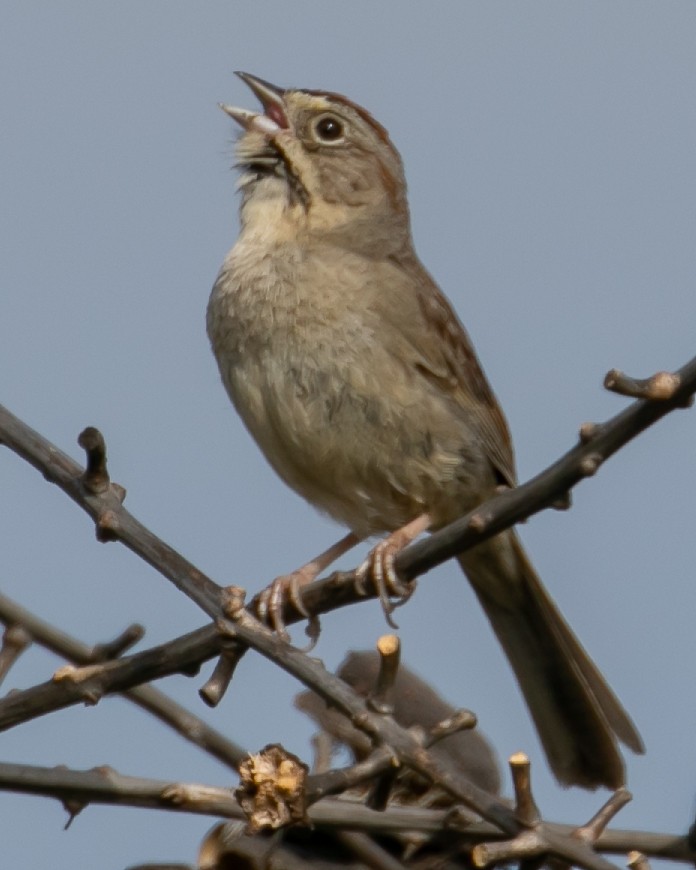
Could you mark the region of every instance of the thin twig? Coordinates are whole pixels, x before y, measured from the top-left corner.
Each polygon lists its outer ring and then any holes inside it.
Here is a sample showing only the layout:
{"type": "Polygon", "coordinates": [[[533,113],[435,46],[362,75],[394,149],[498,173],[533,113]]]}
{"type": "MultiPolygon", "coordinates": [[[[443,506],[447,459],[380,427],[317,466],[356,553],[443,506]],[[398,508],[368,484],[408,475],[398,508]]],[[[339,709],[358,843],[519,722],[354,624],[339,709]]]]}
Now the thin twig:
{"type": "MultiPolygon", "coordinates": [[[[240,761],[247,755],[246,751],[187,709],[153,686],[145,685],[135,685],[122,692],[123,696],[150,713],[179,733],[187,740],[216,758],[227,766],[236,770],[240,761]]],[[[21,606],[0,592],[0,622],[21,625],[30,633],[35,642],[61,657],[79,665],[91,664],[95,659],[95,651],[100,649],[101,645],[89,646],[61,631],[21,606]]],[[[202,629],[202,641],[207,643],[216,633],[209,627],[202,629]]]]}

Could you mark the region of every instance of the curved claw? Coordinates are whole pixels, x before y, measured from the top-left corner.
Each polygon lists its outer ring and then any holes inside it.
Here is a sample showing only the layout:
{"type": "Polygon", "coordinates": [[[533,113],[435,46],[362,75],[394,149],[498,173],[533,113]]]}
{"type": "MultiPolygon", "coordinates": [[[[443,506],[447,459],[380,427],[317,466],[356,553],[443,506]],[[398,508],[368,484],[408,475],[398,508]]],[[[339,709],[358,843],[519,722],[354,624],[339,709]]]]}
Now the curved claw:
{"type": "Polygon", "coordinates": [[[307,582],[307,578],[300,572],[278,577],[265,589],[260,593],[256,610],[260,620],[268,624],[271,628],[281,639],[286,640],[290,639],[284,623],[283,612],[286,602],[290,601],[295,609],[305,618],[311,619],[311,615],[304,605],[299,590],[307,582]]]}
{"type": "Polygon", "coordinates": [[[300,650],[306,654],[310,653],[316,645],[319,639],[321,630],[320,618],[315,614],[309,616],[307,625],[305,629],[305,633],[308,637],[309,641],[307,645],[300,650]]]}
{"type": "MultiPolygon", "coordinates": [[[[300,593],[300,589],[310,581],[301,573],[296,572],[284,578],[278,578],[273,585],[275,585],[280,580],[288,581],[287,592],[287,598],[304,618],[310,619],[312,615],[305,606],[300,593]]],[[[278,606],[282,615],[282,596],[278,592],[278,606]]]]}
{"type": "Polygon", "coordinates": [[[405,582],[401,580],[395,567],[395,558],[401,548],[396,541],[390,537],[377,544],[357,570],[355,583],[356,591],[362,595],[366,594],[365,583],[368,577],[372,580],[379,597],[385,618],[390,627],[398,630],[398,626],[394,621],[391,616],[395,609],[408,601],[415,590],[415,581],[405,582]]]}
{"type": "Polygon", "coordinates": [[[396,569],[395,560],[399,552],[431,525],[430,514],[423,513],[381,541],[371,550],[366,559],[357,569],[355,577],[355,588],[357,593],[363,597],[366,593],[365,585],[367,578],[371,578],[379,597],[386,620],[391,627],[398,628],[390,616],[394,610],[408,601],[415,590],[416,585],[415,580],[405,581],[400,578],[396,569]]]}
{"type": "Polygon", "coordinates": [[[362,562],[355,572],[354,587],[356,592],[360,597],[364,597],[367,595],[366,582],[370,573],[370,562],[369,557],[364,561],[362,562]]]}

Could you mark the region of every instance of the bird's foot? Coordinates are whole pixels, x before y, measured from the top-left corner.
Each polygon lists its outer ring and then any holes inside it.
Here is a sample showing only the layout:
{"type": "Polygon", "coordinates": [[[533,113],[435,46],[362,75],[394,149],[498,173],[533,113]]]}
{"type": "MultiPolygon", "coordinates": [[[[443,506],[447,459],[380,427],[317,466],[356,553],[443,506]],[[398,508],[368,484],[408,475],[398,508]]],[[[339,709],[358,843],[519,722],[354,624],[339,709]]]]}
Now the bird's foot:
{"type": "Polygon", "coordinates": [[[415,580],[405,581],[399,576],[395,563],[396,556],[431,524],[428,514],[423,514],[382,540],[369,552],[367,557],[356,571],[355,588],[359,595],[366,595],[366,581],[371,580],[379,597],[387,623],[393,628],[399,628],[390,616],[396,608],[406,603],[414,593],[416,586],[415,580]]]}
{"type": "Polygon", "coordinates": [[[284,610],[289,602],[302,617],[309,620],[306,631],[310,639],[308,650],[311,650],[318,640],[320,629],[318,616],[309,612],[302,599],[301,589],[316,579],[318,575],[336,559],[358,543],[360,538],[351,532],[307,564],[289,574],[279,576],[265,589],[259,594],[256,609],[257,617],[265,623],[283,640],[290,641],[284,618],[284,610]]]}
{"type": "Polygon", "coordinates": [[[302,617],[309,620],[306,631],[310,639],[309,650],[315,645],[319,635],[319,622],[318,617],[308,611],[302,600],[301,589],[316,578],[316,572],[309,570],[309,566],[305,566],[289,574],[279,576],[259,594],[256,612],[259,619],[266,624],[282,639],[286,641],[290,640],[284,617],[284,612],[289,602],[302,617]]]}

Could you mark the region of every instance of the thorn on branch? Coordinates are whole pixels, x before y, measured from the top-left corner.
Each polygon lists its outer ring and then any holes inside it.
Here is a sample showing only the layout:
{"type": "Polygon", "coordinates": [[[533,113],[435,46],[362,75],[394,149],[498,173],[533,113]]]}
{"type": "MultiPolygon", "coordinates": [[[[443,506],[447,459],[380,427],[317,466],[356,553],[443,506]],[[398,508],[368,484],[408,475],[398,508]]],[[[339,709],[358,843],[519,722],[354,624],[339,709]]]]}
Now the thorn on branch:
{"type": "Polygon", "coordinates": [[[71,826],[75,819],[89,803],[88,801],[81,801],[74,799],[67,799],[62,801],[63,806],[68,815],[68,819],[65,823],[63,830],[67,831],[71,826]]]}
{"type": "Polygon", "coordinates": [[[0,684],[2,682],[12,666],[16,661],[24,650],[32,643],[32,638],[29,632],[21,625],[15,624],[7,626],[3,634],[2,643],[0,650],[0,684]]]}
{"type": "MultiPolygon", "coordinates": [[[[67,798],[61,801],[61,802],[68,816],[68,818],[65,823],[63,830],[67,831],[71,826],[74,820],[79,814],[89,803],[87,800],[79,800],[75,798],[67,798]]],[[[56,765],[55,770],[60,771],[67,771],[70,769],[65,765],[56,765]]]]}
{"type": "Polygon", "coordinates": [[[678,374],[662,371],[657,373],[646,379],[639,379],[633,378],[616,369],[612,369],[605,375],[604,386],[607,390],[632,398],[646,399],[652,401],[669,401],[681,385],[681,380],[678,374]]]}

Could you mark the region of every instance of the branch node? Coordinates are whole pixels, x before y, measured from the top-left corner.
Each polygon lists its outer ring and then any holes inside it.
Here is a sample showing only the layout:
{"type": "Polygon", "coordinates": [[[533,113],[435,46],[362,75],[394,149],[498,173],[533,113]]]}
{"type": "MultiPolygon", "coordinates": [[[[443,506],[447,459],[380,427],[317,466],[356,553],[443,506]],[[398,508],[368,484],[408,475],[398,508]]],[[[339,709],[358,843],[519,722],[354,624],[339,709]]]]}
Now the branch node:
{"type": "Polygon", "coordinates": [[[470,519],[468,525],[471,530],[478,533],[482,533],[485,530],[488,523],[488,518],[480,513],[475,513],[470,519]]]}
{"type": "Polygon", "coordinates": [[[52,677],[52,681],[56,683],[69,682],[76,686],[80,686],[80,696],[85,704],[90,705],[96,705],[103,695],[103,691],[96,686],[87,686],[81,685],[86,683],[93,678],[101,674],[103,670],[103,666],[100,664],[96,665],[89,665],[78,667],[71,665],[66,665],[56,670],[52,677]]]}
{"type": "Polygon", "coordinates": [[[579,436],[581,443],[586,444],[593,440],[598,434],[602,428],[599,424],[592,422],[584,422],[580,427],[579,432],[579,436]]]}
{"type": "Polygon", "coordinates": [[[584,477],[588,477],[593,476],[597,471],[602,463],[602,457],[598,454],[594,453],[583,458],[580,463],[580,470],[584,477]]]}
{"type": "Polygon", "coordinates": [[[112,510],[105,510],[100,513],[96,523],[96,536],[98,541],[104,543],[118,540],[120,524],[116,512],[112,510]]]}
{"type": "Polygon", "coordinates": [[[221,605],[224,615],[228,618],[234,621],[238,621],[243,615],[245,611],[244,603],[246,594],[246,590],[238,586],[230,585],[221,590],[221,605]]]}

